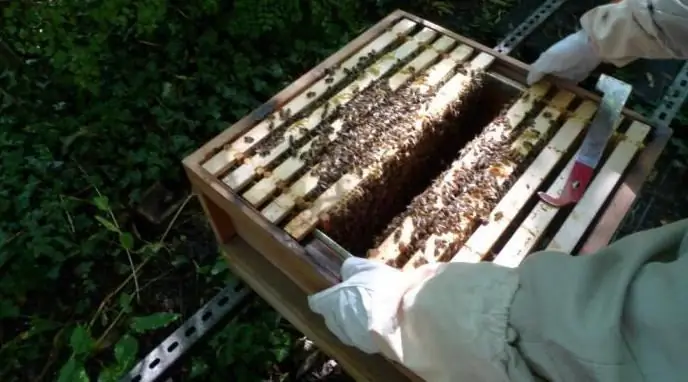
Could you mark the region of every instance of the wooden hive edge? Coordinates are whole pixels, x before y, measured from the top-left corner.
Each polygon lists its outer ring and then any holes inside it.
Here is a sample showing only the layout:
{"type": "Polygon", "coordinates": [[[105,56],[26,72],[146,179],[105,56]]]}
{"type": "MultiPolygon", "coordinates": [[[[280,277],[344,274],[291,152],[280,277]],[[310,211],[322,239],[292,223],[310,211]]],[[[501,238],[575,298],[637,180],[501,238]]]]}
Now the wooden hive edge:
{"type": "Polygon", "coordinates": [[[641,151],[624,176],[618,188],[609,199],[602,213],[596,216],[593,227],[580,244],[579,254],[588,254],[597,251],[609,243],[639,194],[642,186],[649,177],[655,163],[671,138],[672,130],[667,128],[651,132],[649,141],[641,151]]]}
{"type": "Polygon", "coordinates": [[[220,247],[232,272],[247,282],[248,286],[264,299],[299,330],[315,342],[320,349],[330,356],[338,360],[346,371],[357,381],[409,381],[420,382],[420,379],[407,369],[379,355],[368,355],[339,341],[326,327],[321,317],[312,312],[308,306],[307,299],[309,293],[302,290],[282,274],[281,270],[270,263],[242,239],[238,238],[220,247]]]}
{"type": "Polygon", "coordinates": [[[227,243],[239,236],[249,244],[275,266],[282,270],[284,274],[303,290],[312,293],[322,290],[332,285],[330,280],[306,252],[304,248],[282,230],[264,219],[260,213],[242,200],[225,185],[215,179],[203,169],[199,168],[200,177],[193,172],[187,171],[194,192],[202,201],[206,215],[216,234],[217,239],[220,244],[227,243]],[[231,224],[230,234],[217,235],[216,227],[219,219],[220,223],[231,224]],[[210,209],[216,213],[209,213],[210,209]]]}

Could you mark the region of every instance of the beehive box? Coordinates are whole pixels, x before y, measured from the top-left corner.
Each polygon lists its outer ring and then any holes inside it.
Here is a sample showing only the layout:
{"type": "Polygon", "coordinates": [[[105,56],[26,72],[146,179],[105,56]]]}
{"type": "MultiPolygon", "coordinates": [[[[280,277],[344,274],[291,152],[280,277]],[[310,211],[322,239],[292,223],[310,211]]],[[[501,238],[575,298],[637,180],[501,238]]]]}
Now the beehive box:
{"type": "Polygon", "coordinates": [[[405,270],[436,261],[489,261],[516,267],[528,253],[544,248],[573,252],[588,252],[608,243],[669,136],[656,133],[643,118],[626,109],[585,197],[574,208],[558,209],[537,200],[537,191],[560,192],[573,164],[573,156],[598,106],[599,96],[563,83],[542,82],[530,87],[523,86],[525,65],[408,13],[396,11],[252,113],[185,159],[185,167],[226,255],[231,269],[325,351],[339,360],[357,380],[413,378],[407,371],[342,345],[323,326],[321,321],[307,310],[305,296],[337,283],[341,261],[330,241],[354,255],[375,259],[405,270]]]}

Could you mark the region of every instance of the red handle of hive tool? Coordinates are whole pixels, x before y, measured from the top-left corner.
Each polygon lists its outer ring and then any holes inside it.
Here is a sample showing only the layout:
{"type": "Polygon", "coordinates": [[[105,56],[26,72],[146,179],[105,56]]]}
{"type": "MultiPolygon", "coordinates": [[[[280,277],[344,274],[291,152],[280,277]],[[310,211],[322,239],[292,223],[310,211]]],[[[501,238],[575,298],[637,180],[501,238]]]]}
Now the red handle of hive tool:
{"type": "Polygon", "coordinates": [[[539,192],[538,195],[542,201],[555,207],[561,207],[578,202],[582,197],[586,190],[593,176],[594,168],[580,162],[576,161],[565,185],[562,194],[558,197],[549,195],[544,192],[539,192]]]}

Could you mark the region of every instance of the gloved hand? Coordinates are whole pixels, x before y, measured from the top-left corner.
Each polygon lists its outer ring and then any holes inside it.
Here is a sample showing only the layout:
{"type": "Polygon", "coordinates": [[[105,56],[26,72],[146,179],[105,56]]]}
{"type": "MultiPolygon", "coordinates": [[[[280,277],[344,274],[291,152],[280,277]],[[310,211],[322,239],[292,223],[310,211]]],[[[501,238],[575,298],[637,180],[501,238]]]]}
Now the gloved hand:
{"type": "Polygon", "coordinates": [[[551,74],[555,76],[573,81],[577,83],[583,80],[602,62],[584,29],[570,35],[556,43],[543,53],[540,56],[532,65],[527,77],[527,83],[531,85],[539,81],[547,74],[551,74]]]}
{"type": "Polygon", "coordinates": [[[344,262],[341,269],[342,283],[308,297],[310,310],[323,316],[327,327],[334,334],[345,344],[356,347],[365,352],[370,354],[382,352],[379,347],[372,339],[371,332],[375,322],[386,324],[391,321],[395,321],[401,299],[408,288],[423,275],[430,275],[435,267],[428,267],[425,271],[406,273],[376,261],[353,257],[344,262]]]}
{"type": "Polygon", "coordinates": [[[515,269],[500,266],[490,263],[440,263],[426,264],[412,271],[402,272],[378,262],[359,258],[349,258],[342,265],[342,283],[309,297],[310,309],[324,317],[328,329],[344,343],[368,353],[378,353],[405,366],[427,381],[511,381],[530,382],[534,380],[517,350],[510,345],[516,340],[516,334],[508,323],[509,310],[519,284],[519,277],[515,269]]]}

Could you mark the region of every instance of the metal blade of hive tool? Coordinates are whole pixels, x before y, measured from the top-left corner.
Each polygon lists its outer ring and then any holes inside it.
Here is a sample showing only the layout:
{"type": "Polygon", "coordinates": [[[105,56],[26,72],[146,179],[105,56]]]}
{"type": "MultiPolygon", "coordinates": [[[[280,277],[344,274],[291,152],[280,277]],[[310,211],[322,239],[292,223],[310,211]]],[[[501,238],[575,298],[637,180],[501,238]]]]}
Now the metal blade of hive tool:
{"type": "Polygon", "coordinates": [[[334,252],[340,258],[342,262],[351,257],[353,257],[353,255],[324,233],[317,229],[314,232],[314,236],[334,252]]]}
{"type": "Polygon", "coordinates": [[[615,125],[621,116],[622,111],[632,91],[632,86],[608,75],[602,74],[595,87],[604,94],[597,112],[590,126],[582,144],[576,155],[575,162],[561,195],[557,196],[552,196],[542,192],[537,193],[541,200],[555,207],[561,207],[578,202],[582,197],[592,178],[595,169],[613,132],[615,125]]]}

